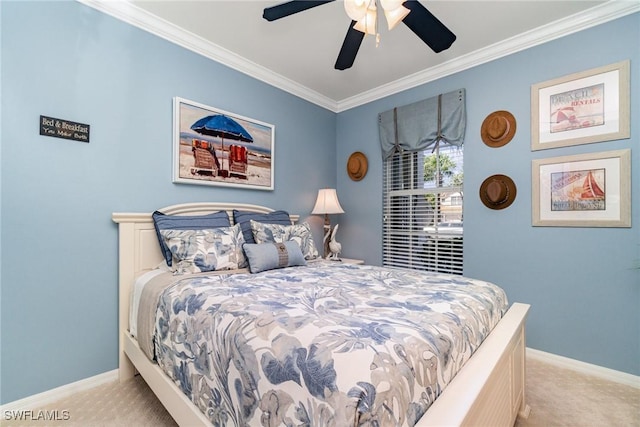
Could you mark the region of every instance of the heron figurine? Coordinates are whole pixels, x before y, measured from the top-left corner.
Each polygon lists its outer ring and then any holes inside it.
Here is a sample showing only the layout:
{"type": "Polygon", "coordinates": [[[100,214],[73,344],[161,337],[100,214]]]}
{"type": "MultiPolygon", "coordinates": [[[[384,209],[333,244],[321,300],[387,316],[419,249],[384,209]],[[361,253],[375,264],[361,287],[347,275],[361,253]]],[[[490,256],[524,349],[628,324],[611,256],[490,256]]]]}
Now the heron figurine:
{"type": "Polygon", "coordinates": [[[329,243],[329,247],[330,253],[329,259],[335,261],[342,261],[339,257],[342,247],[341,243],[337,242],[335,238],[339,225],[340,224],[336,224],[332,231],[331,236],[329,243]]]}

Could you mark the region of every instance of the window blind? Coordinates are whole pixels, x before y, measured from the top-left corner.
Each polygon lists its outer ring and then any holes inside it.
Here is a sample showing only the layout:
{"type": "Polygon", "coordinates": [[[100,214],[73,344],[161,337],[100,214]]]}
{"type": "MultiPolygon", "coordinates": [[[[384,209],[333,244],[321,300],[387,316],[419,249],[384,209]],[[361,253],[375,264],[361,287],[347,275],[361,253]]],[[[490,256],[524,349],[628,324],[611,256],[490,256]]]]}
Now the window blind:
{"type": "Polygon", "coordinates": [[[383,265],[410,269],[458,274],[463,274],[463,233],[462,148],[446,147],[433,153],[426,151],[395,153],[384,162],[383,174],[383,265]],[[434,161],[434,154],[436,166],[433,176],[427,172],[426,161],[434,161]]]}

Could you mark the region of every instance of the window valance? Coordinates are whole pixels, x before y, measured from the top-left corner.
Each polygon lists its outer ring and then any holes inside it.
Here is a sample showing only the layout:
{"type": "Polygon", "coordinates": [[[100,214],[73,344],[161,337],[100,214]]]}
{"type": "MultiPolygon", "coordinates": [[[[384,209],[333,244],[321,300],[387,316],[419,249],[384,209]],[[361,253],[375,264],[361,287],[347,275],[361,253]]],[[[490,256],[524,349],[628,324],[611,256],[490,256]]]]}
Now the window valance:
{"type": "Polygon", "coordinates": [[[380,139],[383,159],[387,159],[397,151],[421,151],[440,143],[444,143],[457,146],[462,146],[464,139],[466,124],[465,89],[460,89],[411,104],[399,107],[380,113],[378,118],[380,139]]]}

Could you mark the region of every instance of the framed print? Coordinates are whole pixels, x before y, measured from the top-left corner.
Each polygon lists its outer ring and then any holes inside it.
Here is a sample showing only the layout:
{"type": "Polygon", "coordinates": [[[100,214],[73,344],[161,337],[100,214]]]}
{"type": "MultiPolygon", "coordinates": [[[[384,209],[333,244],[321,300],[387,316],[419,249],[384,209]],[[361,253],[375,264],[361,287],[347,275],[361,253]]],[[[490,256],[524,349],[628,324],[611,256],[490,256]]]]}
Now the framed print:
{"type": "Polygon", "coordinates": [[[173,182],[189,184],[226,186],[264,190],[274,190],[274,137],[275,129],[272,125],[181,98],[174,97],[173,136],[173,182]]]}
{"type": "Polygon", "coordinates": [[[537,150],[628,138],[630,137],[629,109],[630,101],[629,87],[630,61],[626,61],[613,64],[533,85],[531,89],[531,150],[537,150]]]}
{"type": "Polygon", "coordinates": [[[629,149],[615,151],[533,160],[532,165],[532,226],[595,227],[631,227],[631,203],[630,178],[631,166],[629,149]]]}

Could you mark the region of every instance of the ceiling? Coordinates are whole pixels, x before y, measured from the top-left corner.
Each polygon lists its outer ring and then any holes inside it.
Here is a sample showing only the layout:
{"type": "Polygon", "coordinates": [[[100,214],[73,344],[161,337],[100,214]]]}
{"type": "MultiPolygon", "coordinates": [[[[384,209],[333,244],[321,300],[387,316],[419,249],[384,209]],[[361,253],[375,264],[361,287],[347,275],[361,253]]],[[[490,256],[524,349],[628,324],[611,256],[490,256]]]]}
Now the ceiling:
{"type": "Polygon", "coordinates": [[[342,111],[382,97],[524,49],[640,10],[640,2],[632,1],[533,0],[503,1],[421,0],[422,4],[456,34],[457,39],[449,49],[436,54],[402,23],[389,32],[384,24],[379,26],[380,42],[376,48],[375,37],[365,36],[352,68],[342,71],[334,70],[334,64],[350,22],[340,0],[320,6],[271,22],[262,19],[263,8],[283,3],[279,0],[241,1],[133,0],[117,2],[102,0],[77,0],[289,92],[336,112],[342,111]]]}

